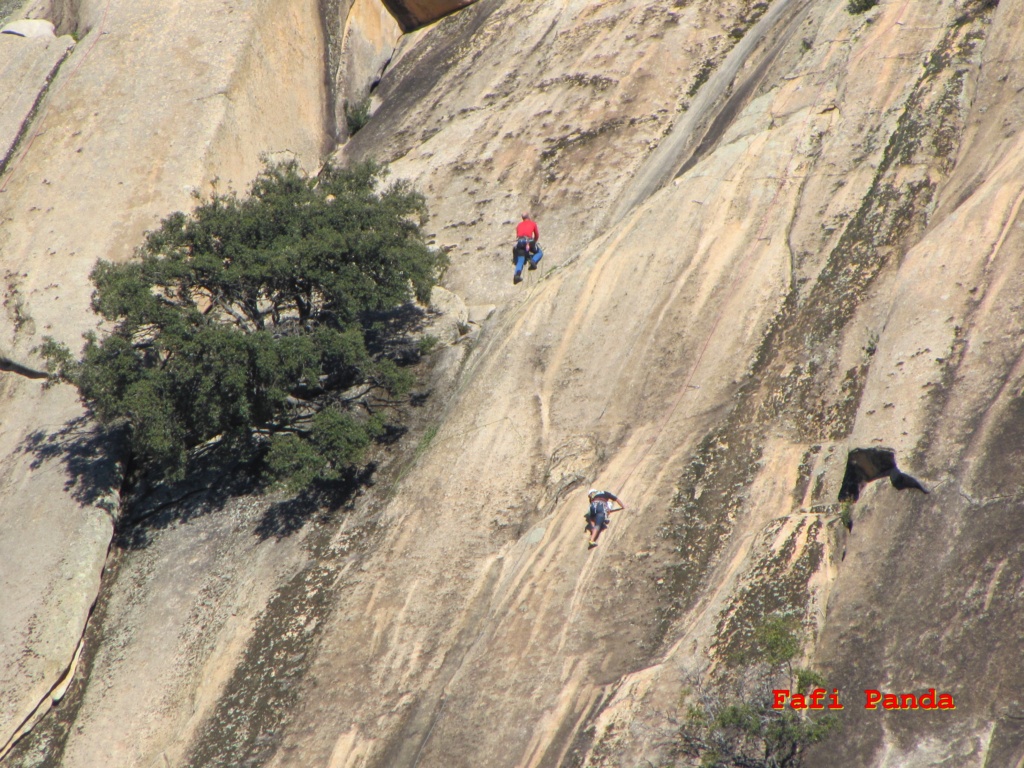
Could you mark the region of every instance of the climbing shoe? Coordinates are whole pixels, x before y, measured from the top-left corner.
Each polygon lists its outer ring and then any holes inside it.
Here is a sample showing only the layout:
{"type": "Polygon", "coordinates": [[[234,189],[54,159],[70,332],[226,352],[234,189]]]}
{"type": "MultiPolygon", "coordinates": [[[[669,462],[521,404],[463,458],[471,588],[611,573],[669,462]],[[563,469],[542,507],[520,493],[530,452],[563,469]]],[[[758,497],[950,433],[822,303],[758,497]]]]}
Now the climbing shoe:
{"type": "Polygon", "coordinates": [[[528,268],[528,269],[532,271],[537,269],[538,267],[536,263],[532,262],[530,262],[528,268]]]}
{"type": "Polygon", "coordinates": [[[513,283],[516,284],[520,283],[523,279],[521,275],[521,274],[515,274],[514,276],[513,283]]]}

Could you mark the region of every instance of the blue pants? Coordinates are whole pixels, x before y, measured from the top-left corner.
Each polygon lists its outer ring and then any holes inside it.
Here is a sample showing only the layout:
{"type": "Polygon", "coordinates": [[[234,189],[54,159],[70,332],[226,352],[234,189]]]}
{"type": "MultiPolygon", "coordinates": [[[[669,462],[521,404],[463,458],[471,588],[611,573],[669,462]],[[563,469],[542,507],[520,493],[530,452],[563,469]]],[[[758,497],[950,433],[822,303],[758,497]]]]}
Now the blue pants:
{"type": "Polygon", "coordinates": [[[602,510],[594,514],[587,513],[586,517],[589,530],[600,529],[602,531],[608,527],[608,515],[606,511],[602,510]]]}
{"type": "MultiPolygon", "coordinates": [[[[526,257],[522,255],[516,257],[515,268],[515,274],[520,276],[526,261],[526,257]]],[[[543,251],[538,247],[537,252],[530,257],[530,261],[532,265],[536,266],[543,256],[543,251]]]]}

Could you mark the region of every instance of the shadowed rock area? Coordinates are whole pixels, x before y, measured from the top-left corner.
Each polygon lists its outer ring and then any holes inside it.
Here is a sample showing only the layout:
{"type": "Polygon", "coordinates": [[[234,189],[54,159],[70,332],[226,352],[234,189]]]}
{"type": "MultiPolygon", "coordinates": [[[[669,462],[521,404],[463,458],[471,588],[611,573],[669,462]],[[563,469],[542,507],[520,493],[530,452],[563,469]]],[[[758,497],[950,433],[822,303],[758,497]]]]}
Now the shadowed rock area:
{"type": "Polygon", "coordinates": [[[404,32],[410,32],[430,24],[445,16],[471,4],[477,0],[382,0],[383,4],[394,17],[404,32]]]}
{"type": "MultiPolygon", "coordinates": [[[[31,724],[0,765],[123,766],[675,766],[684,687],[694,673],[743,653],[765,617],[785,613],[808,627],[805,656],[843,695],[842,730],[809,753],[807,765],[1004,767],[1023,760],[1020,641],[1022,403],[1024,135],[1024,0],[895,0],[852,14],[846,0],[484,1],[466,7],[368,57],[390,61],[372,92],[370,120],[336,152],[344,160],[378,157],[428,195],[432,237],[453,259],[444,284],[469,306],[429,374],[430,397],[365,494],[337,504],[209,491],[170,502],[117,540],[82,653],[76,655],[115,517],[69,482],[67,454],[40,448],[79,414],[71,394],[3,373],[3,572],[2,739],[31,724]],[[867,477],[854,506],[836,503],[852,450],[891,455],[931,493],[899,492],[867,477]],[[539,221],[545,260],[514,287],[509,259],[514,224],[525,209],[539,221]],[[589,486],[612,489],[628,506],[589,554],[582,521],[589,486]],[[897,693],[951,692],[955,711],[871,711],[862,706],[865,688],[897,693]],[[32,712],[55,697],[62,703],[39,720],[32,712]]],[[[216,176],[240,186],[256,170],[258,151],[291,149],[313,168],[338,138],[339,103],[378,63],[341,83],[337,20],[311,4],[193,3],[184,15],[175,6],[81,1],[56,27],[79,38],[65,62],[50,47],[23,54],[19,109],[33,143],[0,178],[5,356],[34,366],[31,349],[46,332],[71,340],[92,324],[84,275],[98,256],[126,258],[143,230],[216,176]],[[165,82],[168,70],[194,60],[194,76],[165,82]],[[216,41],[198,33],[216,21],[227,33],[216,41]],[[270,34],[291,13],[294,36],[270,34]]]]}
{"type": "Polygon", "coordinates": [[[867,483],[884,477],[889,479],[892,487],[898,490],[915,489],[928,494],[927,489],[915,478],[903,472],[897,468],[894,451],[881,448],[858,448],[849,452],[846,468],[837,498],[841,502],[856,502],[867,483]]]}

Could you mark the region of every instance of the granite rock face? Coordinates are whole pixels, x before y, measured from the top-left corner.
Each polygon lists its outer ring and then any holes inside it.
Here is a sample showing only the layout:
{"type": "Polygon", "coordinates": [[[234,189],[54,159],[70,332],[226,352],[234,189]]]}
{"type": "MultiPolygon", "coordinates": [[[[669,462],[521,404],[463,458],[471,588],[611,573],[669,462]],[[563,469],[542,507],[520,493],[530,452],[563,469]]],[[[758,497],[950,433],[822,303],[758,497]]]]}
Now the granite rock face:
{"type": "MultiPolygon", "coordinates": [[[[430,190],[438,240],[456,253],[448,283],[468,301],[503,306],[444,427],[391,506],[395,532],[366,585],[343,598],[341,615],[374,617],[363,627],[339,621],[314,680],[337,697],[309,703],[307,722],[335,719],[334,759],[372,764],[633,765],[667,761],[687,675],[739,648],[766,614],[795,611],[818,629],[808,650],[847,700],[849,724],[811,763],[829,766],[838,752],[849,765],[1013,764],[1021,757],[1014,702],[1024,671],[1008,646],[1021,618],[1013,596],[1021,566],[1014,503],[1022,487],[1012,471],[1018,380],[1017,255],[1020,113],[1016,5],[885,2],[865,15],[849,14],[845,3],[686,4],[478,4],[430,29],[381,82],[377,130],[358,135],[345,153],[384,152],[395,170],[430,190]],[[854,528],[847,536],[836,500],[848,450],[893,446],[902,467],[935,488],[929,497],[874,483],[853,510],[854,528]],[[547,262],[541,279],[513,287],[506,252],[517,215],[525,207],[539,220],[547,262]],[[630,505],[599,549],[587,556],[581,540],[582,491],[591,485],[610,486],[630,505]],[[864,688],[918,693],[932,687],[956,694],[958,710],[919,717],[863,710],[864,688]],[[463,467],[473,483],[450,478],[441,468],[463,467]],[[415,572],[391,564],[414,560],[415,572]]],[[[316,757],[309,734],[294,747],[316,757]]]]}
{"type": "MultiPolygon", "coordinates": [[[[471,332],[440,350],[425,420],[396,449],[403,456],[366,495],[342,511],[315,509],[294,500],[209,497],[168,506],[119,548],[66,704],[37,724],[6,759],[10,764],[331,766],[625,766],[670,764],[688,676],[743,650],[757,624],[777,612],[800,617],[808,629],[807,658],[843,693],[845,727],[807,761],[810,766],[952,765],[989,768],[1020,763],[1020,636],[1022,411],[1024,129],[1024,0],[895,0],[852,15],[846,1],[580,0],[558,3],[487,0],[404,37],[373,93],[373,118],[339,151],[345,161],[376,156],[427,194],[433,238],[453,259],[445,283],[471,332]],[[837,498],[849,450],[886,446],[931,495],[871,483],[844,517],[837,498]],[[863,689],[913,693],[935,688],[955,695],[955,712],[865,711],[863,689]],[[508,257],[514,224],[525,209],[539,221],[545,260],[516,287],[508,257]],[[586,551],[582,517],[588,487],[609,487],[627,503],[595,551],[586,551]]],[[[2,255],[24,301],[8,303],[9,354],[25,356],[44,331],[72,338],[90,324],[83,276],[99,254],[124,258],[134,237],[181,198],[154,195],[141,211],[129,205],[181,152],[147,165],[127,130],[146,113],[95,121],[70,105],[54,112],[31,174],[7,171],[2,255]],[[95,225],[76,213],[90,248],[76,261],[43,192],[73,119],[88,127],[136,191],[122,197],[114,177],[105,177],[110,216],[95,225]]],[[[78,413],[67,395],[19,379],[4,386],[17,421],[5,423],[5,537],[38,497],[68,520],[110,520],[64,491],[59,457],[37,469],[21,447],[31,430],[54,430],[78,413]]],[[[5,619],[22,638],[4,649],[21,716],[46,697],[75,656],[74,631],[44,674],[27,648],[38,617],[57,616],[50,584],[4,572],[24,598],[5,619]]],[[[172,176],[200,186],[216,172],[241,184],[255,168],[246,153],[283,130],[252,87],[250,104],[202,125],[233,126],[233,141],[174,140],[200,157],[172,176]]],[[[81,20],[56,26],[81,36],[65,68],[91,41],[103,7],[83,2],[81,20]]],[[[60,211],[101,194],[80,170],[60,211]]],[[[250,31],[283,7],[232,5],[250,31]]],[[[112,84],[131,50],[126,39],[96,84],[112,84]]],[[[154,79],[186,36],[163,33],[154,79]]],[[[332,129],[293,136],[314,157],[332,129]]],[[[175,115],[191,104],[185,81],[162,108],[175,115]]],[[[89,569],[69,563],[57,580],[49,551],[47,578],[60,585],[89,569]]],[[[282,57],[314,55],[290,38],[282,57]]]]}
{"type": "Polygon", "coordinates": [[[351,116],[364,106],[369,106],[369,92],[376,86],[385,67],[390,61],[401,36],[401,28],[378,0],[329,0],[324,6],[325,26],[327,33],[326,79],[333,122],[332,133],[335,141],[343,141],[352,133],[351,116]]]}
{"type": "Polygon", "coordinates": [[[47,20],[41,19],[19,19],[3,25],[0,29],[0,34],[5,34],[23,37],[44,38],[51,38],[55,36],[55,28],[53,23],[47,20]]]}
{"type": "MultiPolygon", "coordinates": [[[[316,3],[205,3],[175,4],[83,0],[50,8],[35,2],[31,11],[57,22],[58,31],[77,36],[46,39],[0,35],[0,66],[5,108],[0,119],[5,163],[0,182],[0,266],[3,297],[0,344],[6,357],[40,366],[32,350],[48,334],[77,347],[82,333],[93,326],[88,275],[98,258],[119,260],[129,257],[143,233],[170,212],[192,205],[192,191],[209,192],[212,183],[243,189],[260,165],[260,153],[287,152],[314,169],[326,145],[322,23],[316,3]]],[[[115,453],[104,450],[80,424],[82,412],[72,393],[4,372],[0,397],[3,423],[0,445],[4,501],[0,513],[0,752],[48,698],[71,665],[97,591],[110,540],[118,485],[115,453]]]]}
{"type": "Polygon", "coordinates": [[[25,137],[33,113],[38,107],[53,77],[74,43],[73,39],[67,36],[58,39],[42,37],[28,37],[20,35],[2,35],[0,39],[0,80],[5,86],[5,108],[0,119],[0,149],[5,167],[11,162],[16,144],[25,137]]]}

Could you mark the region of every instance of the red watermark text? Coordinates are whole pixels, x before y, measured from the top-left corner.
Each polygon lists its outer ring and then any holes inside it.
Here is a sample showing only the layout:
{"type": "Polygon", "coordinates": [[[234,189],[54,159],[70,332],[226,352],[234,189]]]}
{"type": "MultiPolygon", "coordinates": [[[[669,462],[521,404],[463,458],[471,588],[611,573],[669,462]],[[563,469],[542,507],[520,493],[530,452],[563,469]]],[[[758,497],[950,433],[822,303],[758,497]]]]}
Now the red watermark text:
{"type": "MultiPolygon", "coordinates": [[[[891,693],[873,689],[864,689],[864,708],[872,710],[907,710],[911,709],[934,710],[952,710],[956,709],[953,694],[937,692],[933,687],[922,693],[891,693]]],[[[795,693],[787,689],[773,689],[773,708],[778,710],[788,708],[795,710],[839,710],[844,709],[838,689],[834,688],[829,692],[822,688],[816,688],[806,693],[795,693]]]]}

